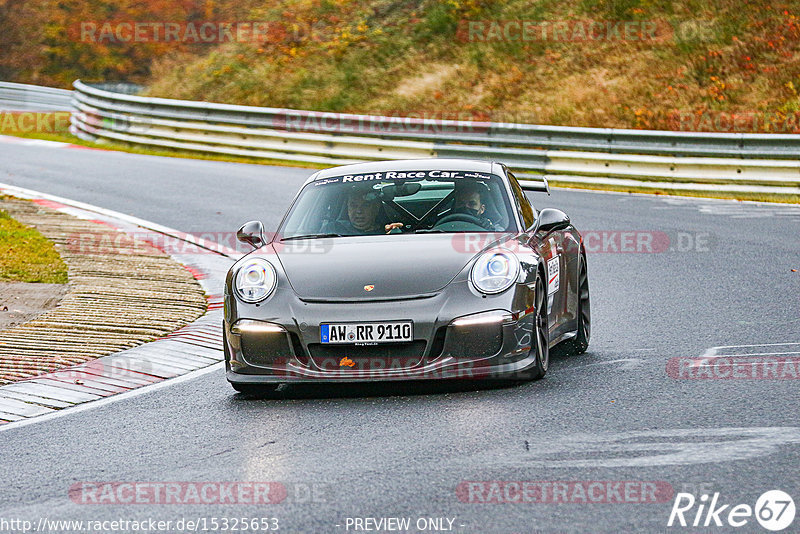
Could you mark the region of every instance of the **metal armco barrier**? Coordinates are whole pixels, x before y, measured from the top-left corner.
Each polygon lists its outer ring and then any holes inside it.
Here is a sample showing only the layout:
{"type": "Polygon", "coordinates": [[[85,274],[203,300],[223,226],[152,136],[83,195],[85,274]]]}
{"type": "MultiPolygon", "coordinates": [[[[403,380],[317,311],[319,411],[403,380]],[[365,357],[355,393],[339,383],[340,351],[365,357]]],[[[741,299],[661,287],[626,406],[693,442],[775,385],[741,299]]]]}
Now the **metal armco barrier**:
{"type": "Polygon", "coordinates": [[[0,110],[25,111],[69,111],[71,107],[72,91],[32,85],[7,82],[0,82],[0,110]]]}
{"type": "Polygon", "coordinates": [[[146,97],[110,92],[76,81],[73,96],[72,131],[82,139],[118,141],[137,145],[278,160],[332,165],[371,160],[429,157],[460,157],[503,161],[520,174],[545,174],[552,180],[578,184],[634,185],[638,187],[787,194],[800,194],[800,134],[732,134],[562,127],[521,124],[441,120],[428,118],[375,116],[256,107],[146,97]]]}

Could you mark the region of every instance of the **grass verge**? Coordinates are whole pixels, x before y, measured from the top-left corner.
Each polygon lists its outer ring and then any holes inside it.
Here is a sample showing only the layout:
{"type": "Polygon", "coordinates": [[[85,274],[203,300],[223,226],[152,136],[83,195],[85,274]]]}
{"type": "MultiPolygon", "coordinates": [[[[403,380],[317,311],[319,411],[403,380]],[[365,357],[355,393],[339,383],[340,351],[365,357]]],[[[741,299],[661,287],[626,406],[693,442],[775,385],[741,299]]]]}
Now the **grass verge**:
{"type": "Polygon", "coordinates": [[[67,283],[67,268],[53,244],[36,230],[26,226],[10,217],[4,210],[0,210],[0,281],[11,281],[51,283],[67,283]]]}

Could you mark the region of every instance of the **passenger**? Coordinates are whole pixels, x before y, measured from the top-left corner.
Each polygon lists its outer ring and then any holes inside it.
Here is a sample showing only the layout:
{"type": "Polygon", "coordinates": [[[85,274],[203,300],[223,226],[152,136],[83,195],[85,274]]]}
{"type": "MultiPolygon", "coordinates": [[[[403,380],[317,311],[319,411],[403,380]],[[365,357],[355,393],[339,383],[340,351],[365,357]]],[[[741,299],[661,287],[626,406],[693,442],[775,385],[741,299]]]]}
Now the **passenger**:
{"type": "Polygon", "coordinates": [[[324,233],[337,233],[343,235],[369,235],[385,233],[390,233],[394,230],[402,227],[404,223],[396,222],[382,225],[379,220],[382,203],[373,190],[353,189],[347,196],[347,214],[348,220],[338,220],[325,226],[324,233]]]}

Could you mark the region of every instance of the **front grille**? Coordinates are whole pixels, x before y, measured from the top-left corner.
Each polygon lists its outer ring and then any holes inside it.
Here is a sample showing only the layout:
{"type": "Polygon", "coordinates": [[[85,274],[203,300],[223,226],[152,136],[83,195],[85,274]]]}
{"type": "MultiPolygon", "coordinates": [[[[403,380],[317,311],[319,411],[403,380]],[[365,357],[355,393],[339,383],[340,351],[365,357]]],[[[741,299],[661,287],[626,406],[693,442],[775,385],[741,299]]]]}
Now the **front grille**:
{"type": "Polygon", "coordinates": [[[406,369],[418,366],[423,356],[426,345],[425,341],[419,340],[408,343],[381,344],[369,346],[314,344],[309,344],[308,348],[314,363],[317,367],[325,371],[365,371],[387,369],[406,369]],[[348,364],[352,362],[352,366],[343,364],[348,364]]]}

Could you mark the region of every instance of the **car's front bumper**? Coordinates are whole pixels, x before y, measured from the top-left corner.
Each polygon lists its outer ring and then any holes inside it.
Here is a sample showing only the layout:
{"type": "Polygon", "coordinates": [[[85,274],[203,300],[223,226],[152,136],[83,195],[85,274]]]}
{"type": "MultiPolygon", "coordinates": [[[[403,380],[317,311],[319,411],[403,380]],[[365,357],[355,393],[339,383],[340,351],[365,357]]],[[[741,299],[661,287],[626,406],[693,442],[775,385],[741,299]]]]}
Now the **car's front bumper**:
{"type": "Polygon", "coordinates": [[[279,296],[281,314],[266,313],[251,307],[232,309],[226,300],[226,315],[224,324],[227,379],[233,383],[248,384],[294,382],[352,382],[356,381],[497,378],[510,376],[524,378],[524,373],[534,362],[531,350],[533,314],[526,296],[513,290],[504,295],[464,299],[465,288],[452,288],[448,291],[423,298],[390,301],[335,303],[302,301],[287,294],[279,296]],[[414,342],[372,346],[332,345],[320,343],[320,323],[413,320],[414,342]]]}

